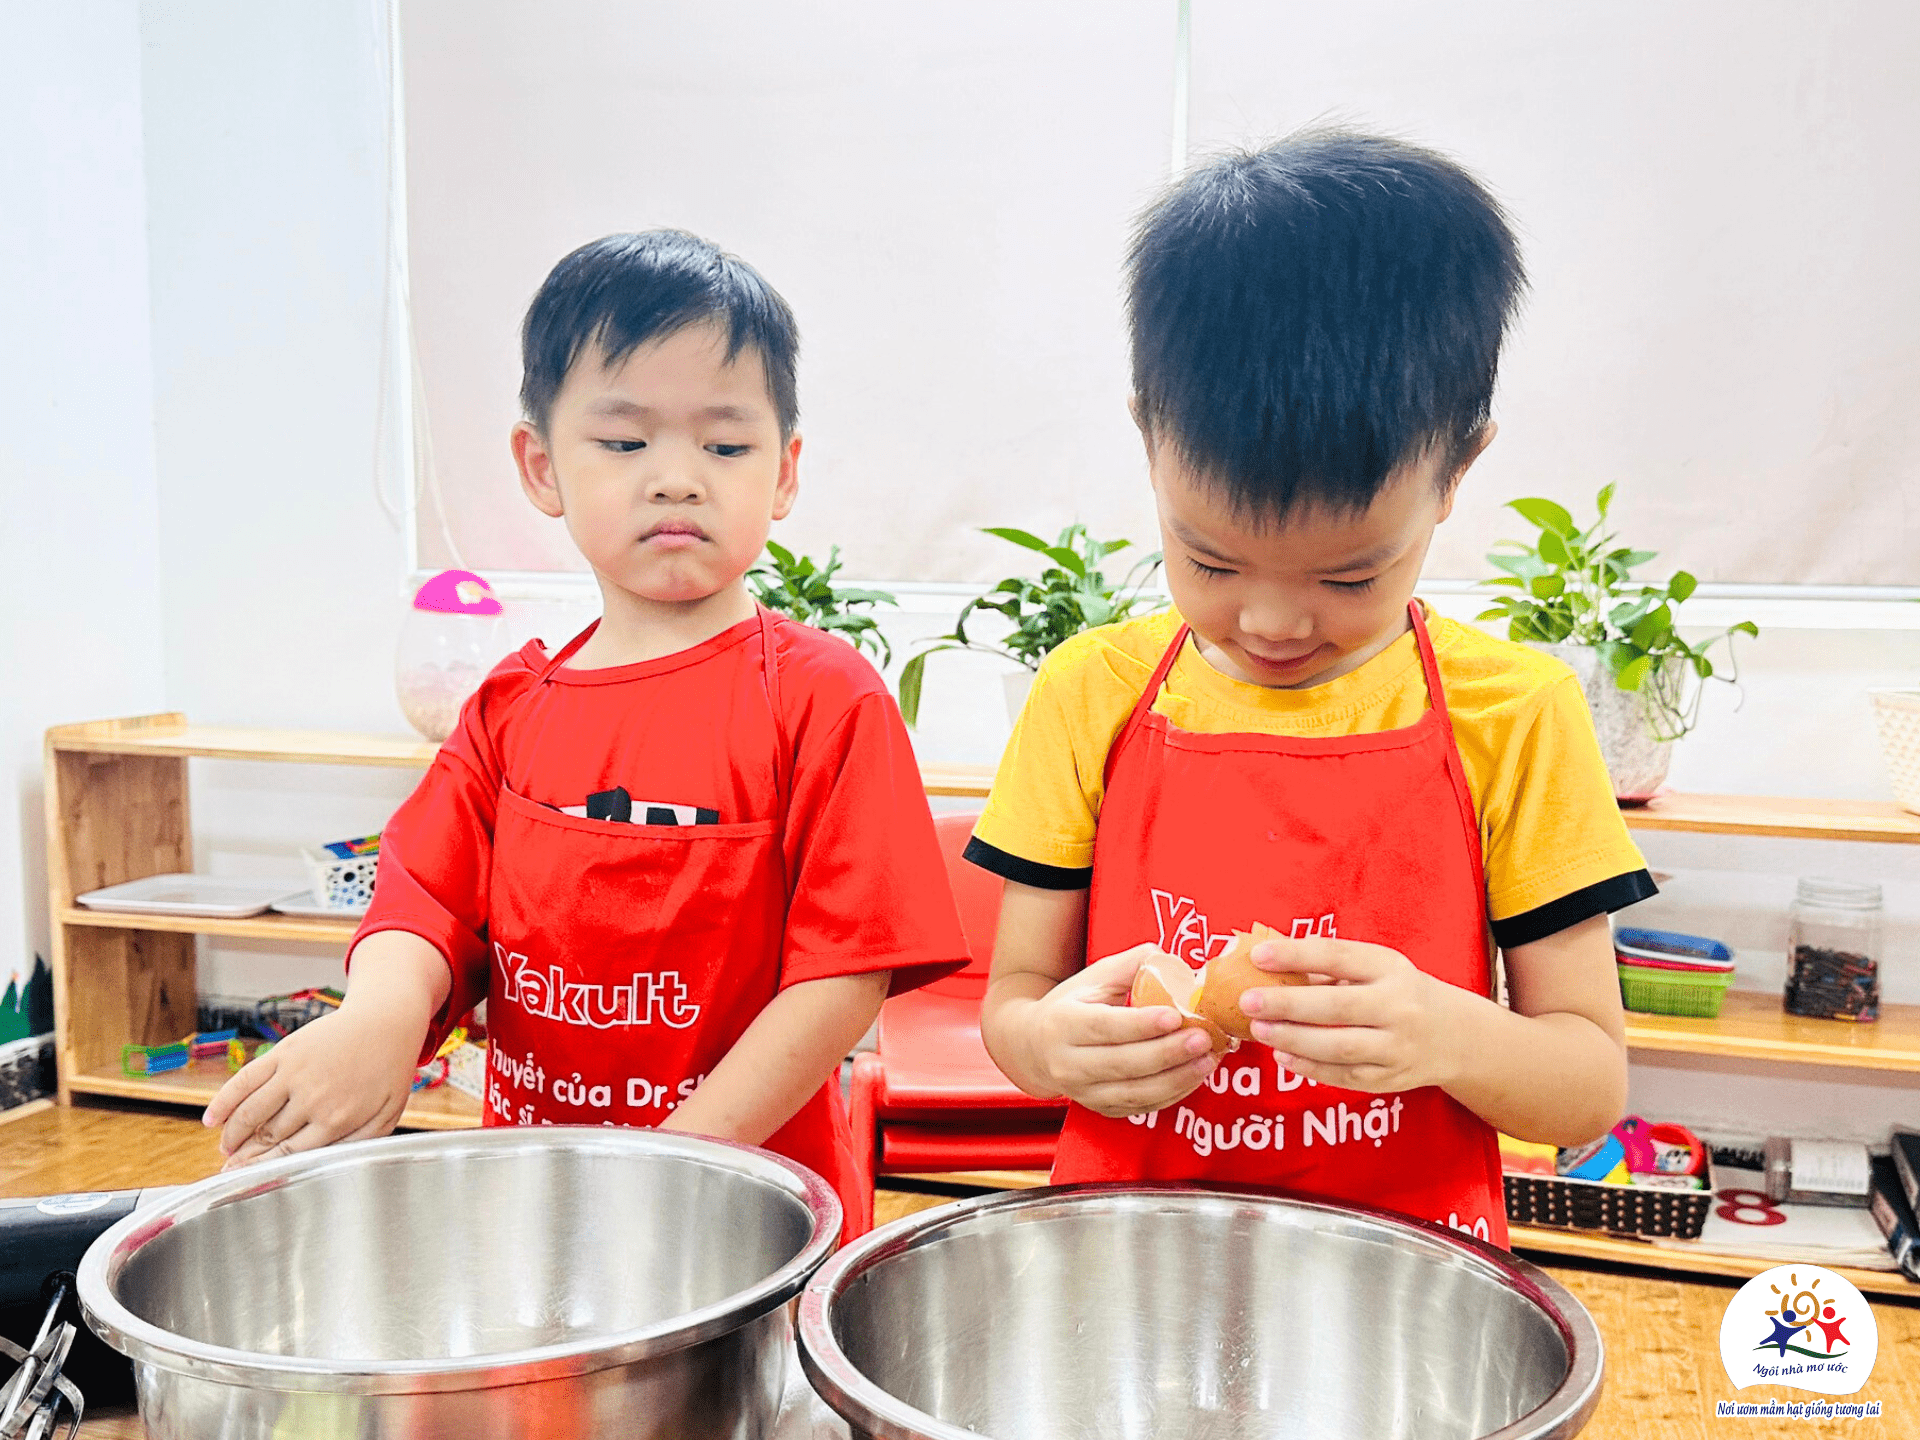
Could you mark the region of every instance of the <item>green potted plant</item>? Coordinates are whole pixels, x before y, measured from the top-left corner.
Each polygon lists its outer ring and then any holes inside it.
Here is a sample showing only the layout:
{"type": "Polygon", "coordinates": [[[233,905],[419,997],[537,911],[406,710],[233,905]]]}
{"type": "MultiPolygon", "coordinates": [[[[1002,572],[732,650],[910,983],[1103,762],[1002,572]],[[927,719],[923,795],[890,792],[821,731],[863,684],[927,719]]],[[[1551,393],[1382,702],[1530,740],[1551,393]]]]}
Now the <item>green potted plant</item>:
{"type": "Polygon", "coordinates": [[[1142,557],[1119,579],[1109,579],[1103,568],[1108,558],[1131,545],[1130,540],[1097,540],[1078,522],[1063,529],[1052,543],[1016,527],[987,527],[982,531],[1050,560],[1037,579],[1017,576],[1004,579],[961,609],[952,632],[928,642],[904,664],[899,678],[899,701],[908,724],[917,723],[927,657],[943,650],[965,649],[1003,656],[1021,667],[1005,678],[1009,714],[1016,717],[1041,661],[1058,645],[1082,631],[1157,609],[1162,602],[1144,589],[1162,563],[1158,551],[1142,557]],[[993,611],[1012,623],[1012,631],[998,642],[981,641],[967,634],[967,619],[979,610],[993,611]]]}
{"type": "Polygon", "coordinates": [[[823,564],[768,540],[766,557],[746,574],[748,588],[761,603],[796,620],[838,635],[858,649],[867,650],[879,658],[882,668],[891,663],[891,648],[871,610],[878,605],[897,605],[894,595],[873,589],[835,586],[832,579],[842,567],[837,545],[823,564]]]}
{"type": "Polygon", "coordinates": [[[1606,523],[1614,485],[1597,494],[1598,519],[1581,529],[1563,506],[1543,498],[1519,498],[1508,505],[1539,532],[1532,542],[1503,541],[1486,557],[1502,574],[1484,583],[1498,592],[1479,619],[1506,619],[1511,639],[1530,643],[1570,663],[1581,681],[1619,801],[1629,804],[1645,803],[1665,779],[1673,743],[1696,725],[1706,681],[1736,681],[1737,669],[1721,675],[1708,652],[1724,641],[1731,670],[1733,634],[1758,635],[1757,625],[1744,620],[1696,645],[1680,636],[1675,611],[1697,589],[1696,577],[1682,569],[1664,583],[1635,580],[1632,571],[1656,558],[1654,553],[1621,545],[1606,523]]]}

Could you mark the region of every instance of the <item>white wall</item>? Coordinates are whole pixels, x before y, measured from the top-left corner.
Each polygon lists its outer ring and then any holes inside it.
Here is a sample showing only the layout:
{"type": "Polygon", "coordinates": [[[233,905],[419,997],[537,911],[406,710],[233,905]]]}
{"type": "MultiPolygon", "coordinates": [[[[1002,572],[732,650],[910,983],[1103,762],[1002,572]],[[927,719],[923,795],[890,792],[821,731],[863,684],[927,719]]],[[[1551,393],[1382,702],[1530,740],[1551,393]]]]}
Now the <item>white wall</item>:
{"type": "MultiPolygon", "coordinates": [[[[26,183],[66,206],[26,241],[5,229],[5,332],[35,337],[0,359],[8,496],[6,711],[1,752],[23,786],[35,782],[39,728],[54,720],[173,706],[203,721],[400,731],[389,679],[405,565],[399,534],[373,488],[383,233],[383,30],[373,0],[303,5],[152,1],[133,19],[131,6],[39,17],[25,34],[33,89],[0,100],[0,164],[21,164],[14,136],[35,136],[49,102],[38,96],[66,72],[81,99],[30,165],[26,183]],[[145,204],[152,279],[151,422],[148,413],[140,209],[145,204]]],[[[1732,791],[1884,796],[1862,687],[1920,678],[1920,635],[1911,630],[1772,628],[1747,650],[1745,707],[1717,695],[1675,763],[1676,784],[1732,791]]],[[[1919,867],[1911,850],[1647,836],[1648,859],[1680,877],[1662,904],[1756,957],[1750,983],[1765,984],[1794,874],[1870,865],[1888,881],[1896,942],[1888,994],[1920,1001],[1919,867]]],[[[231,873],[299,874],[294,846],[375,828],[406,788],[400,773],[205,764],[195,767],[195,828],[202,866],[231,873]]],[[[1910,1088],[1863,1076],[1845,1090],[1798,1072],[1725,1091],[1690,1070],[1636,1066],[1636,1101],[1651,1112],[1765,1129],[1793,1115],[1920,1119],[1910,1088]]],[[[932,758],[994,760],[1007,729],[996,662],[943,655],[931,664],[921,747],[932,758]]],[[[19,871],[39,849],[37,798],[23,790],[0,845],[0,940],[42,920],[39,891],[19,871]]],[[[338,973],[324,951],[279,958],[227,950],[206,957],[207,987],[258,994],[338,973]]],[[[945,630],[958,599],[920,596],[890,627],[899,642],[945,630]]],[[[559,637],[575,617],[526,609],[519,628],[559,637]]]]}
{"type": "MultiPolygon", "coordinates": [[[[386,224],[385,9],[373,0],[262,4],[243,0],[160,1],[141,6],[153,301],[154,440],[160,488],[168,704],[198,719],[229,723],[384,731],[403,730],[390,679],[404,575],[399,526],[381,505],[374,480],[386,224]]],[[[198,864],[218,872],[301,875],[291,846],[375,830],[407,787],[403,774],[195,763],[193,796],[198,864]]],[[[267,993],[338,974],[336,959],[319,952],[284,961],[203,946],[203,988],[267,993]]]]}
{"type": "Polygon", "coordinates": [[[41,798],[41,734],[52,723],[159,709],[163,692],[158,510],[154,466],[138,7],[132,0],[100,0],[89,5],[13,6],[7,11],[6,80],[0,87],[0,486],[0,829],[0,987],[49,948],[41,798]]]}

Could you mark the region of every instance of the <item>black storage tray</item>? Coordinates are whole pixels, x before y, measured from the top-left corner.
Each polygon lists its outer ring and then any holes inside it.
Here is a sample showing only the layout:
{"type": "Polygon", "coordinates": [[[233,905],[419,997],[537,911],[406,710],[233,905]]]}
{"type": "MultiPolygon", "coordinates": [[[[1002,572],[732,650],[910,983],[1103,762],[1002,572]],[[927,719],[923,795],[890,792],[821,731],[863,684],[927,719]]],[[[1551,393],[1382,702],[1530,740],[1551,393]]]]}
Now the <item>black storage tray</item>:
{"type": "Polygon", "coordinates": [[[1507,1173],[1503,1176],[1505,1205],[1511,1224],[1599,1231],[1649,1238],[1699,1239],[1713,1198],[1708,1190],[1687,1191],[1607,1184],[1596,1181],[1507,1173]]]}

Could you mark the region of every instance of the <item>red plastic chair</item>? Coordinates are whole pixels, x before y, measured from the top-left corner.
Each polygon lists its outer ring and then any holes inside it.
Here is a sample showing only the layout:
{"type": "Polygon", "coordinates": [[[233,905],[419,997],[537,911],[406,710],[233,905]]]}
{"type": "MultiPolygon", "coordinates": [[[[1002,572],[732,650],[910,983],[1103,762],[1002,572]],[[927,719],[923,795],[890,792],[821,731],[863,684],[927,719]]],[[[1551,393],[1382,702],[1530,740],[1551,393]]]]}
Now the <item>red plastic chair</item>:
{"type": "Polygon", "coordinates": [[[855,1057],[851,1080],[850,1121],[864,1211],[845,1220],[849,1240],[873,1228],[872,1187],[876,1175],[998,1169],[1049,1169],[1065,1113],[1064,1101],[1040,1101],[1023,1093],[999,1071],[979,1035],[979,1007],[986,988],[1003,886],[996,877],[960,858],[978,814],[940,814],[935,823],[972,960],[964,970],[884,1002],[878,1026],[878,1049],[855,1057]]]}

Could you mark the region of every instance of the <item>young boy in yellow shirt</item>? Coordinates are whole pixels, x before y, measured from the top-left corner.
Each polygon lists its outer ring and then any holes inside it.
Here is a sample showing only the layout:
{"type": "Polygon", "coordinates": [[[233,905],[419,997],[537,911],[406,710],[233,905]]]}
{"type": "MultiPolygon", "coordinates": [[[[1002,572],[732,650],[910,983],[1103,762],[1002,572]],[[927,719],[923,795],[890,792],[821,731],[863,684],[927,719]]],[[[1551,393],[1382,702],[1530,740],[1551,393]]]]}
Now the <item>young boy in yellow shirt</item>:
{"type": "Polygon", "coordinates": [[[1654,892],[1619,814],[1576,679],[1558,660],[1430,614],[1411,597],[1433,534],[1495,428],[1488,414],[1500,347],[1524,281],[1516,244],[1498,206],[1475,179],[1444,157],[1384,138],[1322,130],[1197,167],[1145,213],[1129,259],[1135,413],[1147,450],[1174,610],[1080,635],[1048,656],[1011,740],[968,855],[1007,882],[982,1032],[998,1064],[1027,1092],[1072,1100],[1053,1179],[1212,1178],[1253,1182],[1393,1209],[1506,1243],[1495,1131],[1567,1145],[1602,1134],[1624,1110],[1627,1064],[1607,913],[1654,892]],[[1220,1057],[1168,1007],[1126,1007],[1140,960],[1159,946],[1198,966],[1259,921],[1282,933],[1252,955],[1277,981],[1243,997],[1259,1043],[1220,1057]],[[1495,1000],[1492,945],[1503,953],[1510,1002],[1495,1000]]]}

